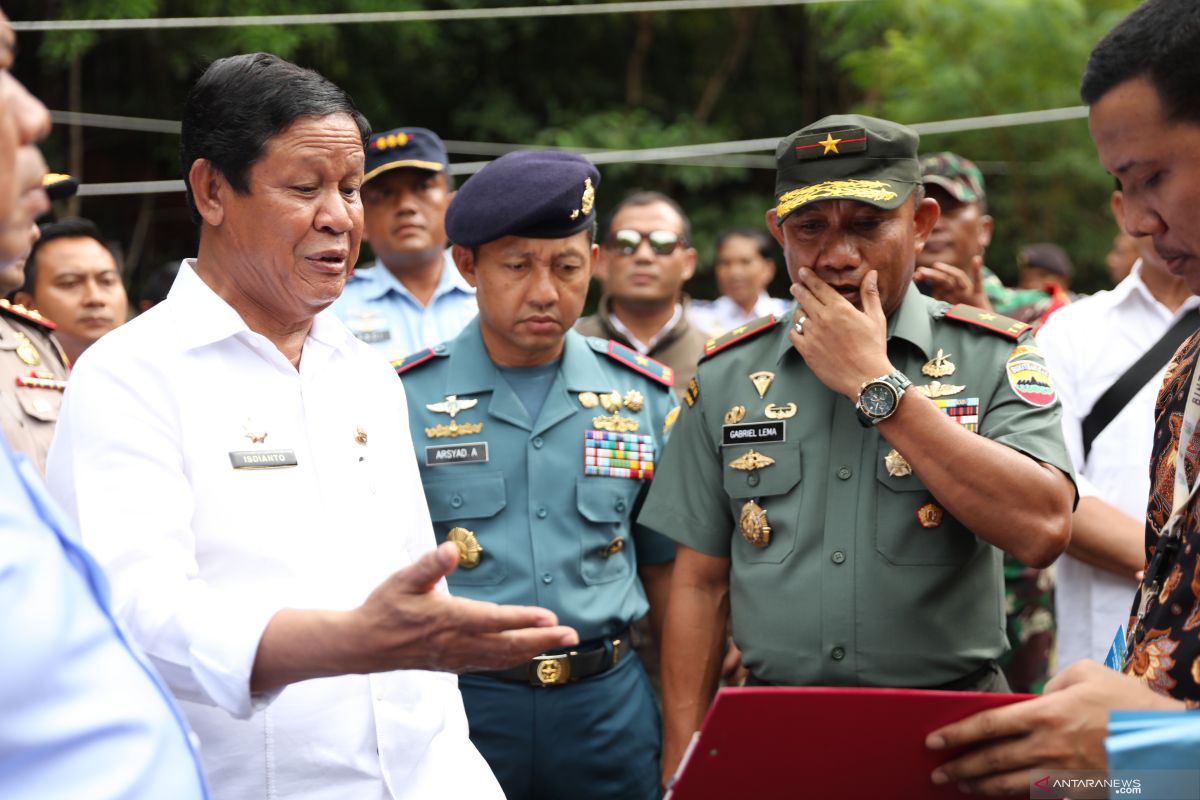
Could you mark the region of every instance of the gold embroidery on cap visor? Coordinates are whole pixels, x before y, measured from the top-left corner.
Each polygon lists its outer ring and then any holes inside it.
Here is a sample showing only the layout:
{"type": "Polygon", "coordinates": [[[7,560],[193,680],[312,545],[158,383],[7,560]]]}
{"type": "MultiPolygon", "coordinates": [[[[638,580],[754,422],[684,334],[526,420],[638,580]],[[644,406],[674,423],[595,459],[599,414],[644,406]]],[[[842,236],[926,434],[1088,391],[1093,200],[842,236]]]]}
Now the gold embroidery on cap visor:
{"type": "Polygon", "coordinates": [[[799,207],[818,200],[835,199],[852,199],[878,203],[893,201],[899,197],[894,185],[885,181],[852,179],[827,181],[787,192],[779,197],[776,210],[777,216],[780,220],[799,207]]]}

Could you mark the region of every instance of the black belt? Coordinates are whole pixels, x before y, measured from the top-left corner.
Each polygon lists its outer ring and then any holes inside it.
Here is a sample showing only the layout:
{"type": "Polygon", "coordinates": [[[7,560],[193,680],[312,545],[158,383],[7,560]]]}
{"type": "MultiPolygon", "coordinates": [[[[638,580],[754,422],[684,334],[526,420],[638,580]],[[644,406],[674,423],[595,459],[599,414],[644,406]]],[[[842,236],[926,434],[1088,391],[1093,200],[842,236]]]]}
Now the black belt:
{"type": "Polygon", "coordinates": [[[617,664],[624,650],[629,647],[629,629],[625,628],[615,637],[583,643],[576,649],[563,653],[539,655],[526,664],[505,670],[478,672],[471,674],[513,682],[527,683],[536,687],[563,685],[585,679],[603,673],[617,664]]]}
{"type": "MultiPolygon", "coordinates": [[[[929,687],[913,687],[931,690],[954,691],[977,691],[977,688],[989,674],[1001,672],[995,661],[989,661],[979,668],[965,676],[940,685],[929,687]]],[[[773,686],[782,685],[768,682],[751,673],[747,675],[744,685],[748,687],[763,686],[773,686]]]]}

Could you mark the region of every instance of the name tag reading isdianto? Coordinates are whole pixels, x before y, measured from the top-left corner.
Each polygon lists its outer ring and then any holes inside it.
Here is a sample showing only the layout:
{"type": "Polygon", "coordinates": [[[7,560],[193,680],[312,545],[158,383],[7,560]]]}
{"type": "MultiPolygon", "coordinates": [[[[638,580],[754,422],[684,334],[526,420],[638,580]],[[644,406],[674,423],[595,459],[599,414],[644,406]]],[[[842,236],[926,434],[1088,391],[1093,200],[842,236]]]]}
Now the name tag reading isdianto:
{"type": "Polygon", "coordinates": [[[229,455],[234,469],[270,469],[296,466],[298,462],[294,450],[281,450],[230,451],[229,455]]]}
{"type": "Polygon", "coordinates": [[[468,442],[463,444],[445,445],[433,445],[425,447],[425,461],[427,467],[450,464],[481,463],[487,463],[489,459],[488,442],[468,442]]]}
{"type": "Polygon", "coordinates": [[[726,425],[722,429],[722,446],[766,443],[782,443],[786,441],[786,421],[766,421],[726,425]]]}

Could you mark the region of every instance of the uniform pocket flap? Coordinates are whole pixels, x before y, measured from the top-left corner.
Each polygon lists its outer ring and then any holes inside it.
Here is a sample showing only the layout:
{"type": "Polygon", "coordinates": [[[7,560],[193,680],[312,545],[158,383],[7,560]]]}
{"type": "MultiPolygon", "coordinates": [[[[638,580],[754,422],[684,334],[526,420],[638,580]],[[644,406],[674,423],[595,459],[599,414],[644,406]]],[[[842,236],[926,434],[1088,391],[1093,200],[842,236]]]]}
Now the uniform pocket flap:
{"type": "Polygon", "coordinates": [[[62,395],[58,392],[41,388],[17,388],[16,395],[20,404],[27,415],[40,421],[47,422],[55,422],[58,418],[62,395]]]}
{"type": "Polygon", "coordinates": [[[802,461],[799,443],[784,443],[760,444],[751,447],[743,446],[722,447],[721,452],[723,463],[723,482],[727,496],[738,499],[788,494],[802,478],[802,461]]]}
{"type": "Polygon", "coordinates": [[[461,478],[445,479],[427,479],[423,484],[432,520],[437,521],[493,517],[506,506],[506,495],[503,474],[497,473],[473,475],[469,482],[461,478]]]}
{"type": "Polygon", "coordinates": [[[585,476],[579,476],[577,480],[577,507],[581,515],[588,521],[598,523],[619,523],[629,517],[631,500],[631,488],[640,485],[639,481],[620,478],[585,476]]]}

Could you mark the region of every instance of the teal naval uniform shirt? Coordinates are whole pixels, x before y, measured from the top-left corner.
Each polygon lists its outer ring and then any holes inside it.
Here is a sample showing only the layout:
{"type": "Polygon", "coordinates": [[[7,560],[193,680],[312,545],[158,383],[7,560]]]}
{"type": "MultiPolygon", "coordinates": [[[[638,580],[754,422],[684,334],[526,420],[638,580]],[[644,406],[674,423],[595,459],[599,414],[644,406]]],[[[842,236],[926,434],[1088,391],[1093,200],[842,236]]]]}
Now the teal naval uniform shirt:
{"type": "Polygon", "coordinates": [[[461,566],[448,577],[453,594],[505,604],[536,605],[554,610],[562,624],[576,628],[583,642],[617,634],[648,611],[648,602],[637,573],[637,565],[670,562],[674,557],[674,542],[633,522],[654,469],[665,438],[666,417],[676,405],[667,368],[619,344],[567,332],[561,361],[536,420],[530,418],[522,402],[487,354],[476,319],[455,339],[404,359],[399,368],[408,400],[410,423],[427,500],[439,544],[456,528],[469,530],[482,549],[476,567],[461,566]],[[614,416],[601,405],[586,407],[604,395],[607,402],[615,392],[623,399],[617,416],[637,423],[636,431],[600,431],[594,419],[614,416]],[[641,459],[593,458],[595,471],[632,475],[587,474],[587,452],[630,453],[636,444],[641,459]],[[607,432],[614,446],[619,436],[642,438],[625,442],[630,451],[596,445],[607,432]],[[614,465],[637,461],[640,472],[614,465]]]}
{"type": "MultiPolygon", "coordinates": [[[[747,667],[756,677],[773,684],[933,688],[965,677],[1006,652],[1001,551],[976,537],[945,510],[877,430],[860,425],[852,402],[824,386],[789,342],[790,315],[776,321],[764,318],[710,342],[638,521],[701,553],[731,559],[730,586],[733,633],[747,667]],[[767,546],[754,547],[743,533],[742,514],[751,502],[765,511],[770,532],[767,546]],[[772,460],[766,466],[750,450],[772,460]]],[[[888,323],[888,355],[893,364],[954,418],[970,430],[1073,475],[1059,428],[1060,411],[1051,380],[1025,324],[963,306],[950,307],[910,289],[888,323]]]]}

